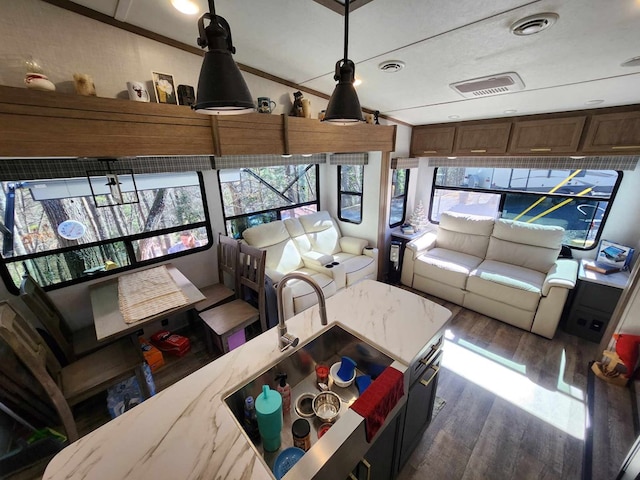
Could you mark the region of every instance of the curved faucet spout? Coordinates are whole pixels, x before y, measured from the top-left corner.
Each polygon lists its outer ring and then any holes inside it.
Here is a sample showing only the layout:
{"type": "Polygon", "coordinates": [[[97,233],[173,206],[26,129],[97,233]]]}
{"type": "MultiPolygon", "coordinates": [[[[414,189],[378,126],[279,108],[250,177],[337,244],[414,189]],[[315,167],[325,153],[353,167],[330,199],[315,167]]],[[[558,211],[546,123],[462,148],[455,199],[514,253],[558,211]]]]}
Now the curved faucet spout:
{"type": "Polygon", "coordinates": [[[315,292],[318,298],[320,316],[322,325],[328,325],[326,310],[326,305],[324,293],[315,280],[308,276],[297,272],[292,272],[283,276],[278,283],[277,288],[278,320],[278,330],[279,346],[282,352],[290,346],[296,347],[299,338],[287,333],[287,329],[284,317],[284,312],[282,295],[282,291],[287,282],[293,279],[300,280],[310,285],[315,292]]]}

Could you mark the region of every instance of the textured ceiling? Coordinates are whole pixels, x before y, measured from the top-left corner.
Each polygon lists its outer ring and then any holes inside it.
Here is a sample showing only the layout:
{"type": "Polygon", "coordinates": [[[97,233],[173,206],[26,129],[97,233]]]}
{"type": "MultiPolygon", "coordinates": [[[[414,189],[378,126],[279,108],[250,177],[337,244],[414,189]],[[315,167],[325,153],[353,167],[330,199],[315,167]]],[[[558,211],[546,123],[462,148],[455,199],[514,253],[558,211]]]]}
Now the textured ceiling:
{"type": "MultiPolygon", "coordinates": [[[[350,14],[349,56],[356,64],[356,75],[364,81],[357,89],[362,106],[412,124],[421,124],[571,110],[640,103],[640,67],[621,67],[621,62],[640,55],[640,0],[543,0],[526,2],[522,0],[374,0],[350,14]],[[466,99],[448,87],[451,83],[505,72],[517,72],[524,81],[525,90],[496,96],[466,99]],[[524,37],[510,34],[509,26],[525,16],[553,11],[560,16],[555,25],[536,35],[524,37]],[[407,67],[396,73],[384,73],[377,66],[385,60],[401,60],[407,67]],[[586,103],[594,100],[604,100],[597,105],[586,103]]],[[[333,66],[343,53],[343,17],[311,0],[216,0],[216,11],[230,23],[238,62],[330,95],[334,88],[333,66]]],[[[73,0],[77,3],[126,22],[196,46],[198,15],[190,17],[178,13],[167,0],[73,0]]],[[[202,12],[207,11],[207,1],[197,0],[202,12]]]]}

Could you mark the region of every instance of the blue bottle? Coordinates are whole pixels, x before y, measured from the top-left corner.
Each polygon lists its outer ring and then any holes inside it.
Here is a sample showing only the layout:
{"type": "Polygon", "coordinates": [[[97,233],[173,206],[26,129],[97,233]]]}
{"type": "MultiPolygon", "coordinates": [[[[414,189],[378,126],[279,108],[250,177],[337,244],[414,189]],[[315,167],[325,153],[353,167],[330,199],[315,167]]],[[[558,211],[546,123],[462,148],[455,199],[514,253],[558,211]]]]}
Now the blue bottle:
{"type": "Polygon", "coordinates": [[[257,418],[255,407],[254,400],[252,396],[248,396],[245,400],[244,413],[244,428],[247,434],[254,443],[260,439],[260,435],[258,427],[257,418]]]}

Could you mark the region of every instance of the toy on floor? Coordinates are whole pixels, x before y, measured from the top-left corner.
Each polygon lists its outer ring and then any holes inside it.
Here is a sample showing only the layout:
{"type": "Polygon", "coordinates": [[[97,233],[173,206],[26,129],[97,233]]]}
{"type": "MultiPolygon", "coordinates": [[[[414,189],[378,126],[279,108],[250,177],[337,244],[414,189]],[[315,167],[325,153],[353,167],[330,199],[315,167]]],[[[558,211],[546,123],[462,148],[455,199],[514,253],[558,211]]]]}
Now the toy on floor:
{"type": "Polygon", "coordinates": [[[166,330],[161,330],[150,336],[151,343],[161,351],[164,352],[181,357],[187,353],[190,349],[190,342],[188,338],[180,335],[174,334],[166,330]]]}
{"type": "Polygon", "coordinates": [[[615,352],[607,350],[603,351],[603,357],[602,361],[593,363],[591,368],[595,375],[607,382],[625,387],[629,380],[635,377],[640,350],[640,336],[624,334],[614,334],[615,342],[615,352]]]}

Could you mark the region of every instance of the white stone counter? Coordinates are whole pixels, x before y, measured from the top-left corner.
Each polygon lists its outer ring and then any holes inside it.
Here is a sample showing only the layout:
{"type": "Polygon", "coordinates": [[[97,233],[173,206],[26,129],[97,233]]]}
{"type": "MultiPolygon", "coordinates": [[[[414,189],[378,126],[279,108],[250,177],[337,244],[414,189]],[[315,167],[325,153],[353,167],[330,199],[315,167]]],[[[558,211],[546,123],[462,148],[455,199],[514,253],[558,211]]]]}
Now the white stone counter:
{"type": "MultiPolygon", "coordinates": [[[[267,466],[257,455],[230,412],[223,404],[223,398],[253,376],[291,353],[290,349],[283,353],[279,352],[276,327],[207,365],[141,404],[75,442],[56,455],[46,468],[44,479],[247,479],[274,479],[267,466]]],[[[288,330],[304,344],[312,336],[336,323],[346,326],[407,367],[415,360],[429,341],[440,331],[450,318],[451,312],[435,303],[396,287],[368,280],[340,292],[327,300],[328,327],[321,326],[317,306],[300,313],[287,321],[288,330]]]]}

